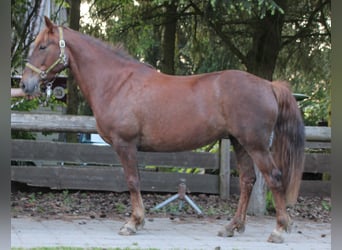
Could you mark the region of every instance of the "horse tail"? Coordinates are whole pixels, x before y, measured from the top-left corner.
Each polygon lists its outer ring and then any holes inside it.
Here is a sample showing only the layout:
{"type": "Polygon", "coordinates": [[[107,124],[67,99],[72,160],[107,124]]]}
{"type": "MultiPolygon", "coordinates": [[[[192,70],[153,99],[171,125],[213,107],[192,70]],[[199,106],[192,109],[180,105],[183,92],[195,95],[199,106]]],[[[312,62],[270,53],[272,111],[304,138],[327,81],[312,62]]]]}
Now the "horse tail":
{"type": "Polygon", "coordinates": [[[292,205],[296,203],[300,187],[304,165],[304,155],[305,133],[304,123],[303,122],[301,113],[297,105],[297,103],[290,90],[289,84],[285,82],[276,81],[271,83],[278,103],[279,111],[274,131],[274,140],[272,146],[272,153],[276,164],[280,169],[282,173],[282,182],[284,186],[287,205],[292,205]]]}

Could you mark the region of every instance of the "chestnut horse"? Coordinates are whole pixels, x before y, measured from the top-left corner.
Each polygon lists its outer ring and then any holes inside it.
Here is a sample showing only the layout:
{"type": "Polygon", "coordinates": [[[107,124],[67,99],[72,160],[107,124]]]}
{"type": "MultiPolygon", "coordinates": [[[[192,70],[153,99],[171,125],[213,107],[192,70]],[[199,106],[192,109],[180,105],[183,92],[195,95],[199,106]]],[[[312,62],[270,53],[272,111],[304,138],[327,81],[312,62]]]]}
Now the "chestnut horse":
{"type": "Polygon", "coordinates": [[[39,85],[53,80],[55,75],[68,66],[71,70],[81,91],[92,108],[97,125],[98,132],[106,142],[112,145],[122,164],[131,199],[132,209],[131,216],[118,233],[125,235],[134,234],[144,223],[144,207],[140,192],[140,181],[137,166],[137,151],[161,151],[165,152],[191,150],[208,144],[222,138],[230,138],[235,149],[239,170],[241,195],[235,217],[219,232],[219,236],[233,236],[234,231],[244,232],[247,206],[256,176],[254,170],[254,164],[259,168],[268,186],[272,192],[276,206],[276,227],[268,239],[271,242],[283,242],[282,231],[289,231],[291,223],[285,206],[296,202],[302,174],[304,157],[304,128],[300,112],[287,84],[280,82],[271,82],[242,71],[231,70],[188,76],[171,76],[159,72],[150,66],[132,58],[123,49],[110,46],[98,40],[65,27],[57,26],[45,17],[46,28],[36,37],[33,51],[23,73],[21,87],[27,94],[31,94],[39,89],[39,85]]]}

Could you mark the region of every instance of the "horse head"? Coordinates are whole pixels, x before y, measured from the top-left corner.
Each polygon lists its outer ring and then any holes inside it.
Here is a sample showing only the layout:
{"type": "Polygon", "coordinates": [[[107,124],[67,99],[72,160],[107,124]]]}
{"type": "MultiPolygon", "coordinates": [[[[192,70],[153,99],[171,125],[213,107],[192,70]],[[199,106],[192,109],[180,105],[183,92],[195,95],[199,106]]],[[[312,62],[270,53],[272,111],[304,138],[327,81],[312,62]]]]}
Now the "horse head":
{"type": "Polygon", "coordinates": [[[46,17],[45,19],[46,28],[40,32],[35,40],[34,44],[34,48],[30,56],[23,73],[22,78],[20,85],[23,90],[26,94],[32,94],[39,91],[40,84],[45,84],[54,80],[56,75],[57,74],[67,67],[68,63],[67,57],[65,51],[65,42],[63,36],[63,28],[59,27],[54,24],[46,17]]]}

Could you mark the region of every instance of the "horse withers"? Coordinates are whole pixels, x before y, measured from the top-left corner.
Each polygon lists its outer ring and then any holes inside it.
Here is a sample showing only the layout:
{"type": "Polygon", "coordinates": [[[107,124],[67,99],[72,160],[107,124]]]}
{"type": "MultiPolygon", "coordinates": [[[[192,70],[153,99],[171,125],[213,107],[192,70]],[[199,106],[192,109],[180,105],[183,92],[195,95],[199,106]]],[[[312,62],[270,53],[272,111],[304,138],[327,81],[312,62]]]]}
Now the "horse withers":
{"type": "Polygon", "coordinates": [[[300,112],[287,84],[280,82],[271,82],[243,71],[231,70],[188,76],[172,76],[161,73],[146,64],[142,63],[128,55],[122,48],[111,46],[96,39],[65,27],[57,26],[45,17],[46,28],[36,37],[33,51],[23,73],[21,87],[28,94],[35,92],[39,86],[53,80],[56,74],[68,66],[75,78],[79,87],[92,109],[97,123],[98,132],[105,141],[111,145],[120,158],[131,198],[132,210],[131,216],[118,233],[125,235],[135,234],[138,228],[144,224],[145,211],[140,192],[140,182],[137,164],[137,151],[153,151],[174,152],[194,149],[223,138],[230,138],[236,152],[241,192],[237,210],[232,221],[219,232],[219,236],[233,236],[234,231],[244,232],[247,207],[255,179],[254,164],[259,168],[268,186],[272,192],[276,206],[276,227],[267,240],[271,242],[283,242],[282,232],[290,229],[291,222],[286,210],[286,205],[295,203],[298,195],[303,167],[304,155],[304,127],[300,112]]]}

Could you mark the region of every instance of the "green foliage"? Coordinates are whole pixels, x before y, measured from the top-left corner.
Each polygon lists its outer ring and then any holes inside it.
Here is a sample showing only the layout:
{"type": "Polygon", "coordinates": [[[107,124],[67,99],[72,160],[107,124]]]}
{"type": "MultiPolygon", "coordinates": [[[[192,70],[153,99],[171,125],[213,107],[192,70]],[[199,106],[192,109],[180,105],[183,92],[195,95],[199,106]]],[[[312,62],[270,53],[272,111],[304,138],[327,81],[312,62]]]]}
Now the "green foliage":
{"type": "Polygon", "coordinates": [[[322,202],[322,206],[324,210],[331,211],[331,204],[326,201],[323,200],[322,202]]]}
{"type": "MultiPolygon", "coordinates": [[[[233,0],[229,1],[213,0],[200,0],[186,1],[182,0],[173,2],[178,6],[175,15],[177,19],[177,24],[175,54],[175,73],[185,75],[229,69],[250,70],[250,65],[258,65],[258,58],[252,56],[253,52],[261,50],[252,47],[263,45],[256,40],[264,41],[257,35],[270,34],[269,27],[264,21],[271,16],[275,16],[284,22],[279,27],[281,31],[280,48],[270,47],[264,53],[273,52],[276,54],[276,63],[273,78],[287,80],[291,83],[294,92],[302,93],[308,95],[308,99],[300,103],[303,112],[306,125],[316,125],[319,120],[329,120],[331,79],[330,67],[331,35],[331,8],[329,0],[320,1],[310,0],[306,1],[290,0],[283,1],[275,0],[233,0]]],[[[115,44],[122,42],[131,55],[160,69],[162,53],[163,32],[166,24],[165,13],[170,0],[135,1],[127,0],[86,0],[90,7],[89,14],[90,20],[81,19],[81,31],[115,44]]],[[[32,38],[26,29],[27,11],[33,7],[31,1],[11,1],[12,7],[12,72],[22,65],[32,38]]],[[[68,1],[58,0],[57,4],[65,5],[68,1]]],[[[261,69],[269,66],[261,64],[261,69]]]]}
{"type": "MultiPolygon", "coordinates": [[[[53,96],[52,96],[47,100],[45,96],[43,94],[41,97],[37,97],[30,100],[22,97],[18,98],[11,98],[11,106],[12,104],[11,110],[14,111],[18,111],[27,112],[38,109],[40,105],[41,106],[45,106],[51,109],[51,112],[55,110],[57,106],[64,106],[65,104],[57,99],[53,96]]],[[[29,139],[34,140],[36,137],[34,133],[23,131],[12,131],[11,135],[13,139],[29,139]]],[[[46,131],[44,134],[47,135],[46,131]]]]}
{"type": "MultiPolygon", "coordinates": [[[[322,119],[327,120],[329,115],[330,95],[330,5],[325,2],[319,7],[315,1],[300,2],[292,0],[284,1],[280,6],[279,1],[267,0],[254,1],[250,0],[244,1],[239,0],[231,1],[210,0],[204,1],[178,1],[178,23],[175,59],[176,74],[186,75],[235,68],[245,70],[247,66],[242,64],[241,57],[232,48],[236,48],[245,55],[252,44],[252,35],[260,29],[256,24],[258,19],[262,19],[269,12],[273,15],[277,12],[286,15],[282,33],[283,39],[274,74],[275,79],[289,80],[293,86],[293,91],[305,94],[310,98],[301,103],[306,125],[315,125],[322,119]],[[229,44],[225,39],[230,39],[229,44]]],[[[96,36],[101,37],[113,43],[123,42],[130,53],[139,59],[158,67],[161,57],[160,47],[162,36],[164,7],[169,1],[165,0],[143,1],[102,1],[91,2],[91,16],[93,23],[84,25],[84,31],[96,36]]]]}
{"type": "Polygon", "coordinates": [[[62,8],[68,8],[66,9],[70,8],[70,3],[68,1],[64,0],[54,0],[55,4],[60,7],[59,8],[59,9],[62,8]]]}
{"type": "Polygon", "coordinates": [[[34,204],[36,201],[35,193],[31,193],[29,196],[29,203],[34,204]]]}
{"type": "Polygon", "coordinates": [[[32,35],[29,32],[29,25],[30,21],[28,17],[32,17],[34,12],[37,8],[40,1],[35,1],[34,5],[31,1],[20,0],[16,1],[11,1],[11,25],[12,29],[11,38],[11,71],[12,75],[20,73],[17,70],[23,68],[24,63],[23,59],[27,57],[29,46],[33,39],[32,35]]]}
{"type": "MultiPolygon", "coordinates": [[[[11,98],[11,105],[14,107],[11,107],[11,110],[16,111],[29,111],[35,109],[39,106],[39,101],[38,99],[26,100],[21,97],[19,98],[11,98]]],[[[33,133],[24,131],[12,131],[11,134],[12,138],[15,139],[28,139],[33,140],[37,137],[33,133]]]]}
{"type": "Polygon", "coordinates": [[[259,14],[257,14],[261,19],[265,16],[268,11],[270,11],[273,16],[276,11],[278,11],[283,14],[284,10],[275,2],[277,1],[269,0],[260,0],[256,1],[250,0],[236,0],[223,2],[220,0],[211,0],[210,3],[214,10],[221,8],[224,6],[228,13],[235,12],[235,13],[240,12],[245,12],[251,15],[256,12],[259,14]]]}
{"type": "Polygon", "coordinates": [[[72,198],[70,194],[69,195],[69,190],[63,190],[62,194],[63,204],[66,206],[70,206],[72,203],[72,198]]]}
{"type": "Polygon", "coordinates": [[[124,213],[126,209],[126,206],[125,205],[121,203],[117,203],[116,205],[115,203],[115,210],[119,213],[124,213]]]}
{"type": "Polygon", "coordinates": [[[272,213],[275,212],[275,203],[272,192],[269,189],[266,194],[266,209],[267,211],[272,213]]]}
{"type": "Polygon", "coordinates": [[[300,103],[306,125],[316,125],[320,120],[330,121],[331,87],[331,65],[330,61],[331,47],[331,13],[329,1],[323,1],[320,5],[311,0],[307,2],[298,2],[298,4],[290,4],[287,11],[286,21],[283,28],[284,35],[282,49],[278,57],[274,78],[288,80],[291,84],[294,92],[305,94],[310,97],[300,103]],[[314,7],[317,10],[313,11],[314,7]]]}
{"type": "Polygon", "coordinates": [[[282,52],[287,51],[287,56],[281,57],[278,60],[285,60],[281,62],[287,65],[293,65],[293,67],[286,67],[282,68],[278,67],[275,74],[277,78],[288,79],[292,85],[293,92],[305,94],[310,97],[299,103],[300,107],[303,112],[304,121],[307,126],[316,126],[319,121],[330,121],[331,90],[331,79],[330,48],[313,50],[311,55],[302,52],[305,50],[301,47],[297,49],[292,53],[287,49],[282,52]],[[303,72],[307,72],[304,75],[303,72]]]}
{"type": "Polygon", "coordinates": [[[201,168],[188,168],[170,167],[164,167],[166,166],[161,167],[157,166],[153,166],[149,165],[150,166],[145,166],[145,168],[146,170],[162,172],[167,173],[178,173],[195,174],[199,174],[203,173],[203,169],[201,168]]]}
{"type": "Polygon", "coordinates": [[[22,97],[18,97],[20,98],[11,98],[11,103],[12,107],[11,110],[16,111],[28,111],[33,110],[38,108],[40,104],[40,100],[37,98],[32,99],[32,100],[25,99],[22,97]]]}

